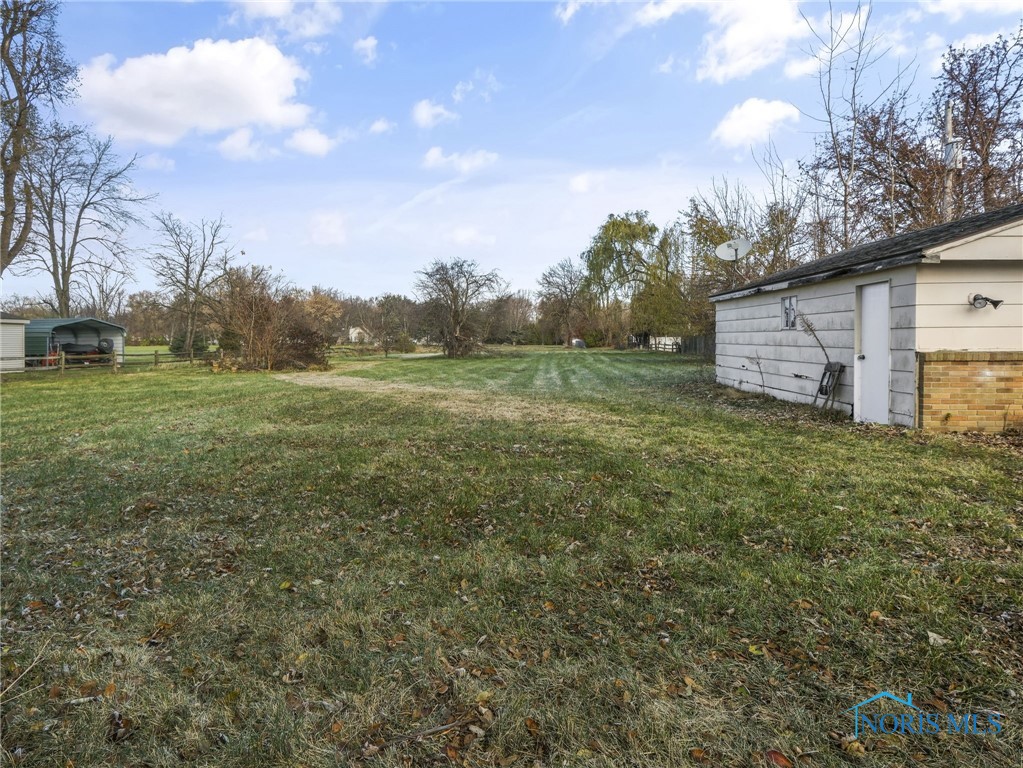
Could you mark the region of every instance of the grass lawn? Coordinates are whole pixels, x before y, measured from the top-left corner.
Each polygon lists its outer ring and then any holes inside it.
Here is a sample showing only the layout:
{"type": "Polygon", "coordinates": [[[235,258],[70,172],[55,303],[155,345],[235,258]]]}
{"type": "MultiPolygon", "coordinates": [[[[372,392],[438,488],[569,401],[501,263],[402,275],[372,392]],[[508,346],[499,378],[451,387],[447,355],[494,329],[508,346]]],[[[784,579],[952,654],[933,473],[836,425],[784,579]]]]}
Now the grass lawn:
{"type": "Polygon", "coordinates": [[[716,388],[708,370],[669,355],[578,352],[514,353],[474,360],[350,358],[326,373],[217,375],[199,368],[58,377],[5,377],[2,384],[3,535],[2,592],[3,750],[23,765],[552,766],[1020,766],[1023,746],[1023,456],[1019,442],[942,437],[850,424],[811,410],[716,388]],[[1001,716],[999,735],[853,734],[852,705],[883,690],[906,696],[927,712],[1001,716]]]}

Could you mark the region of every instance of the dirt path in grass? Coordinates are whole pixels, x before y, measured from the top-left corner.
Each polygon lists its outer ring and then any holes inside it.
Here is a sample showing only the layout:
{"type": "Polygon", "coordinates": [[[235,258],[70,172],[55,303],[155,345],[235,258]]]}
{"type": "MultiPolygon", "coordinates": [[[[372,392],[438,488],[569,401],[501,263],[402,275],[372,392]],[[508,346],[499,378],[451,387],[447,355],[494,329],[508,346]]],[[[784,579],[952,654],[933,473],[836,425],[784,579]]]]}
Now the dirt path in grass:
{"type": "Polygon", "coordinates": [[[292,374],[276,374],[274,378],[294,384],[329,389],[355,390],[359,392],[389,394],[421,405],[425,403],[461,416],[531,422],[557,422],[567,424],[593,425],[626,424],[624,419],[572,405],[541,399],[534,399],[463,388],[450,387],[446,388],[391,381],[384,381],[327,373],[296,373],[292,374]]]}

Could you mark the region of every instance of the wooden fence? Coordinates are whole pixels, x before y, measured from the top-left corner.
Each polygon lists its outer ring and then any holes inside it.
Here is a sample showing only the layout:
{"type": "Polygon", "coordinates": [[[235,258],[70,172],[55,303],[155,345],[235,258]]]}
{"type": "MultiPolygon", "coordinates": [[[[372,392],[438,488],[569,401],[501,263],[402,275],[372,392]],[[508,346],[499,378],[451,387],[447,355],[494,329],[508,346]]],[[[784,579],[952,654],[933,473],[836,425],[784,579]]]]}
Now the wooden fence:
{"type": "MultiPolygon", "coordinates": [[[[212,351],[197,355],[179,355],[164,351],[97,354],[91,355],[70,355],[63,352],[55,352],[46,356],[2,357],[0,362],[24,363],[24,369],[18,368],[0,371],[4,373],[39,372],[54,372],[60,374],[68,371],[107,370],[115,373],[119,370],[151,370],[178,365],[200,365],[225,359],[222,351],[212,351]]],[[[327,358],[359,357],[383,353],[369,345],[348,344],[331,346],[327,352],[327,358]]]]}
{"type": "Polygon", "coordinates": [[[689,356],[695,356],[713,360],[715,353],[715,334],[683,338],[669,338],[661,337],[651,341],[649,348],[654,351],[671,352],[689,356]]]}
{"type": "MultiPolygon", "coordinates": [[[[222,356],[218,353],[209,353],[205,356],[180,356],[165,352],[155,351],[151,353],[118,353],[83,355],[68,355],[62,351],[45,356],[6,357],[0,358],[2,362],[24,362],[24,372],[50,372],[63,373],[67,371],[79,371],[103,369],[113,372],[123,369],[153,369],[171,365],[203,363],[211,359],[218,359],[222,356]]],[[[21,372],[21,369],[3,370],[4,373],[21,372]]]]}

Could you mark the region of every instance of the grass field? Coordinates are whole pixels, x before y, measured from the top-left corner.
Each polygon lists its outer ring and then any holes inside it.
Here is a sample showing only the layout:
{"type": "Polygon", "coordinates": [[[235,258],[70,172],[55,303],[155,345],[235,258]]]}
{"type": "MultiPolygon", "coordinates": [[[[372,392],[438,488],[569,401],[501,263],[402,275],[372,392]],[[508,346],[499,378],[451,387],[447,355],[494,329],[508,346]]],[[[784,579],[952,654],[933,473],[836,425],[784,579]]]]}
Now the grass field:
{"type": "Polygon", "coordinates": [[[718,389],[706,369],[667,355],[531,351],[473,360],[352,358],[323,373],[231,375],[197,369],[55,377],[6,377],[2,385],[3,537],[3,747],[7,759],[23,765],[713,766],[1019,766],[1023,757],[1023,454],[1017,441],[942,437],[856,425],[803,408],[718,389]],[[854,740],[851,706],[884,689],[938,714],[1002,713],[998,735],[862,735],[854,740]]]}

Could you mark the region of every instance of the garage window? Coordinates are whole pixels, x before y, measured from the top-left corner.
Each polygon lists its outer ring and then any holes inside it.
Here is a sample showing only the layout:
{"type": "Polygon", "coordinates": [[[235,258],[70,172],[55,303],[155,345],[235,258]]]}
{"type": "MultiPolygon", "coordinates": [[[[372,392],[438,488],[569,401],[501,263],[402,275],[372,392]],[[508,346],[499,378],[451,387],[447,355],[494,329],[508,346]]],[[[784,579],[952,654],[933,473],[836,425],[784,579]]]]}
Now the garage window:
{"type": "Polygon", "coordinates": [[[797,329],[797,296],[789,296],[781,298],[782,326],[783,329],[797,329]]]}

